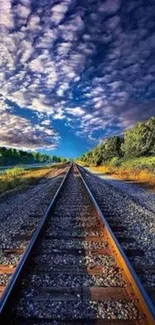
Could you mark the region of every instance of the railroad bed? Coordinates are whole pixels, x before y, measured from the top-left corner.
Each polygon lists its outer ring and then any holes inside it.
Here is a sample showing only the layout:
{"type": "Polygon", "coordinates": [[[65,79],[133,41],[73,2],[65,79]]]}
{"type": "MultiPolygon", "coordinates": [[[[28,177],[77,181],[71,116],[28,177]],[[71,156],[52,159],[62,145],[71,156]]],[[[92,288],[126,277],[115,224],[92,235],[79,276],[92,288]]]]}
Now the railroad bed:
{"type": "MultiPolygon", "coordinates": [[[[152,229],[152,243],[151,240],[145,231],[145,228],[139,228],[137,221],[142,224],[143,222],[148,223],[150,216],[146,214],[147,215],[140,214],[139,210],[134,206],[135,211],[130,207],[131,201],[129,202],[123,198],[124,193],[120,192],[119,205],[117,197],[119,190],[117,190],[110,185],[108,185],[102,180],[95,176],[84,168],[80,167],[82,175],[87,183],[95,198],[100,207],[100,208],[112,230],[116,237],[119,241],[127,256],[134,268],[145,288],[147,292],[150,296],[155,305],[155,270],[154,249],[149,246],[153,246],[153,230],[150,224],[150,232],[152,229]],[[149,251],[145,245],[148,242],[149,251]],[[139,234],[142,238],[139,243],[139,234]],[[124,206],[123,213],[121,211],[124,206]],[[111,200],[107,196],[109,195],[111,200]],[[120,200],[122,195],[122,201],[120,200]],[[114,200],[113,195],[115,195],[114,200]],[[133,214],[131,217],[131,213],[133,214]]],[[[152,225],[154,220],[152,215],[152,225]]]]}
{"type": "Polygon", "coordinates": [[[125,258],[119,251],[118,247],[101,218],[99,209],[92,202],[93,198],[91,198],[85,186],[76,166],[74,164],[71,168],[59,192],[56,196],[56,202],[53,201],[50,208],[38,230],[38,236],[33,238],[22,261],[13,277],[11,282],[3,296],[2,300],[0,324],[17,325],[45,325],[56,324],[60,325],[101,324],[117,325],[122,324],[128,325],[135,324],[154,324],[151,302],[143,290],[141,291],[141,286],[136,280],[125,258]]]}
{"type": "Polygon", "coordinates": [[[3,209],[3,218],[1,215],[1,225],[0,248],[0,296],[1,296],[8,282],[12,275],[15,271],[16,267],[33,235],[48,206],[55,194],[67,172],[68,166],[65,170],[50,172],[45,178],[41,180],[39,184],[30,189],[27,193],[20,194],[20,198],[13,197],[4,202],[1,207],[1,213],[3,209]],[[49,178],[52,176],[54,178],[49,178]]]}

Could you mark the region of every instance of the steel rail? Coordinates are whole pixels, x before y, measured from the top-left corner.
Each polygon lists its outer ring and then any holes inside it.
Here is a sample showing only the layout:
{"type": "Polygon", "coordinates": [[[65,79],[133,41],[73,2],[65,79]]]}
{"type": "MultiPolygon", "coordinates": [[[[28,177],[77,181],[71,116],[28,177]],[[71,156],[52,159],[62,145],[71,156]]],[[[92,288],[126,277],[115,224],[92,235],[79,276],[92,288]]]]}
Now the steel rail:
{"type": "Polygon", "coordinates": [[[2,295],[0,302],[0,324],[3,325],[7,324],[8,320],[9,318],[10,320],[10,311],[12,302],[16,299],[16,292],[17,292],[26,270],[29,262],[33,254],[33,252],[46,227],[52,210],[55,205],[56,202],[60,192],[62,189],[66,180],[67,179],[70,172],[73,164],[71,164],[68,171],[64,177],[61,183],[50,204],[45,214],[39,223],[39,224],[36,230],[33,235],[31,240],[28,245],[24,253],[15,270],[15,271],[7,285],[2,295]]]}
{"type": "MultiPolygon", "coordinates": [[[[107,236],[108,236],[110,242],[114,248],[116,252],[117,256],[117,260],[120,266],[122,266],[130,283],[131,283],[133,291],[138,299],[139,303],[148,323],[148,325],[152,325],[155,324],[155,307],[146,291],[138,277],[132,265],[126,255],[119,242],[113,232],[102,212],[96,200],[90,190],[80,171],[81,166],[80,166],[76,164],[76,166],[81,177],[81,179],[85,187],[98,214],[98,215],[102,220],[104,224],[107,236]]],[[[84,168],[82,166],[82,169],[86,172],[84,168]]],[[[90,171],[89,174],[91,174],[90,171]]]]}
{"type": "MultiPolygon", "coordinates": [[[[146,315],[145,324],[152,325],[155,323],[155,317],[154,308],[142,285],[137,276],[120,245],[101,211],[97,203],[84,179],[80,171],[79,166],[76,165],[78,171],[84,186],[98,215],[102,221],[105,229],[105,233],[108,238],[110,245],[114,248],[117,262],[118,262],[119,266],[123,267],[124,272],[128,280],[131,284],[136,297],[139,301],[140,310],[146,315]]],[[[49,218],[57,200],[59,193],[62,188],[69,173],[71,169],[72,165],[71,166],[64,178],[51,203],[45,215],[41,221],[28,246],[21,260],[18,265],[16,270],[9,283],[2,297],[2,303],[0,309],[0,324],[6,325],[8,318],[10,321],[10,310],[13,304],[13,299],[15,299],[17,291],[26,270],[29,262],[33,255],[34,249],[37,246],[38,242],[47,226],[49,218]]]]}
{"type": "MultiPolygon", "coordinates": [[[[0,201],[1,199],[2,198],[6,196],[4,195],[6,195],[10,192],[18,190],[19,186],[17,188],[16,186],[13,190],[9,190],[1,194],[0,195],[0,201]]],[[[64,170],[58,174],[48,181],[52,183],[54,181],[64,173],[65,173],[65,170],[64,170]]],[[[10,216],[8,215],[7,217],[5,216],[4,215],[1,219],[2,222],[5,218],[5,220],[10,216]]],[[[41,180],[45,177],[44,176],[40,178],[42,179],[41,180]]],[[[31,198],[34,197],[35,193],[32,197],[31,195],[31,198]]],[[[28,199],[27,199],[26,202],[30,200],[28,199]]],[[[64,169],[65,169],[68,167],[66,166],[64,169]]],[[[47,172],[50,173],[50,172],[51,171],[47,172]]]]}

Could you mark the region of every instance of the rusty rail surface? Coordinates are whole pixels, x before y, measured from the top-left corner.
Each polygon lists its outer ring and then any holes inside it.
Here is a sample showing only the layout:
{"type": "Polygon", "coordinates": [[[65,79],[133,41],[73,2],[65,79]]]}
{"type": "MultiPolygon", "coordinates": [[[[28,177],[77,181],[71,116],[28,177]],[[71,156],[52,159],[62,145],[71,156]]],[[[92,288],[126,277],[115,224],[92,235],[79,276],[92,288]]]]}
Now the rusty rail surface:
{"type": "MultiPolygon", "coordinates": [[[[122,324],[153,325],[155,322],[155,311],[151,301],[148,296],[120,245],[103,215],[94,197],[80,172],[79,166],[74,164],[70,166],[70,168],[55,195],[45,215],[41,221],[28,246],[8,285],[2,296],[0,311],[0,324],[5,325],[11,320],[11,316],[12,306],[16,304],[16,298],[21,288],[21,282],[24,277],[25,273],[31,266],[33,262],[33,257],[39,245],[44,234],[48,227],[48,223],[55,208],[58,199],[61,199],[60,195],[63,191],[68,178],[73,168],[73,172],[79,176],[82,182],[84,188],[92,204],[92,208],[96,211],[97,219],[102,226],[102,231],[104,232],[104,236],[100,237],[95,237],[96,242],[102,240],[107,241],[109,248],[99,249],[93,252],[97,255],[110,255],[114,256],[118,266],[122,273],[124,280],[127,284],[126,288],[105,287],[97,288],[93,287],[87,288],[74,289],[77,297],[82,296],[84,302],[89,296],[96,301],[106,301],[107,297],[110,300],[125,299],[126,295],[127,295],[135,302],[140,314],[142,318],[134,320],[124,319],[123,320],[119,319],[115,320],[109,319],[99,319],[91,322],[83,323],[76,320],[71,323],[67,319],[68,323],[62,323],[65,324],[122,324]]],[[[47,299],[48,299],[50,293],[52,297],[59,294],[64,298],[68,295],[70,301],[73,299],[73,289],[67,288],[54,289],[49,287],[45,289],[48,294],[47,299]]],[[[88,268],[88,274],[95,275],[103,273],[99,266],[88,268]]],[[[91,236],[87,235],[84,239],[90,242],[94,240],[91,236]]],[[[61,271],[70,273],[70,265],[69,265],[61,271]]],[[[39,320],[41,325],[44,321],[48,323],[47,319],[39,320]]],[[[21,324],[29,324],[24,322],[21,324]]],[[[34,324],[30,319],[31,324],[34,324]]]]}

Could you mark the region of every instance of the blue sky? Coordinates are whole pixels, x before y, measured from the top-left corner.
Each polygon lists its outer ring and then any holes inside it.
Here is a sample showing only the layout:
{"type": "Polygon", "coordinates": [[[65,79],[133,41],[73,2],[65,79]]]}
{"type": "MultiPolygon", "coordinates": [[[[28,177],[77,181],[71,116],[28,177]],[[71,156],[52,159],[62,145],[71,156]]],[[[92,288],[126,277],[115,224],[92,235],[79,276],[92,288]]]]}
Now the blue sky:
{"type": "Polygon", "coordinates": [[[121,134],[126,129],[132,127],[138,120],[145,120],[151,116],[155,116],[155,4],[154,0],[97,0],[9,0],[0,0],[0,35],[1,39],[0,80],[1,87],[0,104],[0,145],[29,150],[33,150],[75,158],[106,138],[116,134],[121,134]]]}

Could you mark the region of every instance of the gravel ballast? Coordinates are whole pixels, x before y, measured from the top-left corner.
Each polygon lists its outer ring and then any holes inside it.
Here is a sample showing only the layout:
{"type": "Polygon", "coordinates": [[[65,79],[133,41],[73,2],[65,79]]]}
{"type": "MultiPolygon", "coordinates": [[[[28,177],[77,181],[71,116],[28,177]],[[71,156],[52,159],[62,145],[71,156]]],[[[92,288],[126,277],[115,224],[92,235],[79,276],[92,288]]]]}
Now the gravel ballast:
{"type": "Polygon", "coordinates": [[[102,319],[137,319],[138,315],[138,311],[132,302],[122,301],[99,302],[93,301],[88,301],[90,302],[80,300],[76,302],[75,301],[65,302],[66,301],[51,302],[50,299],[44,300],[44,304],[40,301],[32,301],[31,300],[21,301],[21,309],[19,304],[17,311],[17,315],[27,317],[31,317],[57,319],[63,320],[68,319],[93,319],[101,318],[102,319]],[[132,312],[132,318],[131,315],[131,310],[132,312]]]}
{"type": "Polygon", "coordinates": [[[47,226],[43,235],[40,239],[29,265],[20,288],[20,292],[17,298],[14,308],[14,316],[26,319],[29,318],[39,320],[53,321],[61,320],[65,321],[84,320],[87,324],[87,320],[108,319],[117,319],[132,320],[144,317],[139,310],[137,301],[133,299],[133,295],[128,290],[129,283],[124,277],[122,270],[118,265],[114,254],[112,248],[106,238],[103,224],[97,215],[96,209],[92,205],[90,198],[83,185],[82,181],[77,172],[76,167],[73,167],[50,215],[47,226]]]}
{"type": "Polygon", "coordinates": [[[99,177],[106,183],[113,186],[114,188],[126,193],[130,197],[136,202],[140,204],[141,206],[146,208],[146,209],[155,213],[155,192],[149,188],[143,187],[139,184],[134,183],[131,181],[122,181],[118,179],[115,179],[108,175],[100,174],[99,175],[88,168],[89,171],[95,175],[96,175],[99,177]]]}
{"type": "MultiPolygon", "coordinates": [[[[68,169],[54,169],[45,176],[38,184],[33,186],[26,190],[7,198],[1,202],[0,207],[1,234],[0,239],[0,264],[7,266],[12,267],[17,265],[23,253],[35,230],[44,214],[61,182],[67,170],[68,169]],[[21,252],[17,252],[20,248],[21,252]],[[8,253],[7,249],[11,250],[8,253]]],[[[7,275],[5,273],[0,276],[0,286],[6,285],[12,274],[7,275]]],[[[9,273],[12,273],[11,268],[9,273]]]]}
{"type": "MultiPolygon", "coordinates": [[[[144,266],[155,265],[155,215],[153,211],[155,204],[155,196],[153,192],[149,191],[145,197],[145,201],[144,203],[142,193],[144,193],[143,189],[125,183],[109,179],[108,178],[104,179],[94,175],[81,168],[82,175],[96,199],[104,215],[109,221],[110,224],[120,225],[126,228],[116,232],[116,236],[130,237],[134,239],[134,243],[123,243],[122,246],[128,253],[128,249],[134,249],[135,252],[143,252],[142,256],[136,257],[132,257],[131,261],[135,267],[136,262],[144,266]]],[[[145,284],[150,286],[150,278],[152,278],[152,283],[151,285],[155,287],[154,278],[151,273],[147,280],[145,276],[145,284]]],[[[145,273],[142,268],[142,273],[145,273]]]]}

